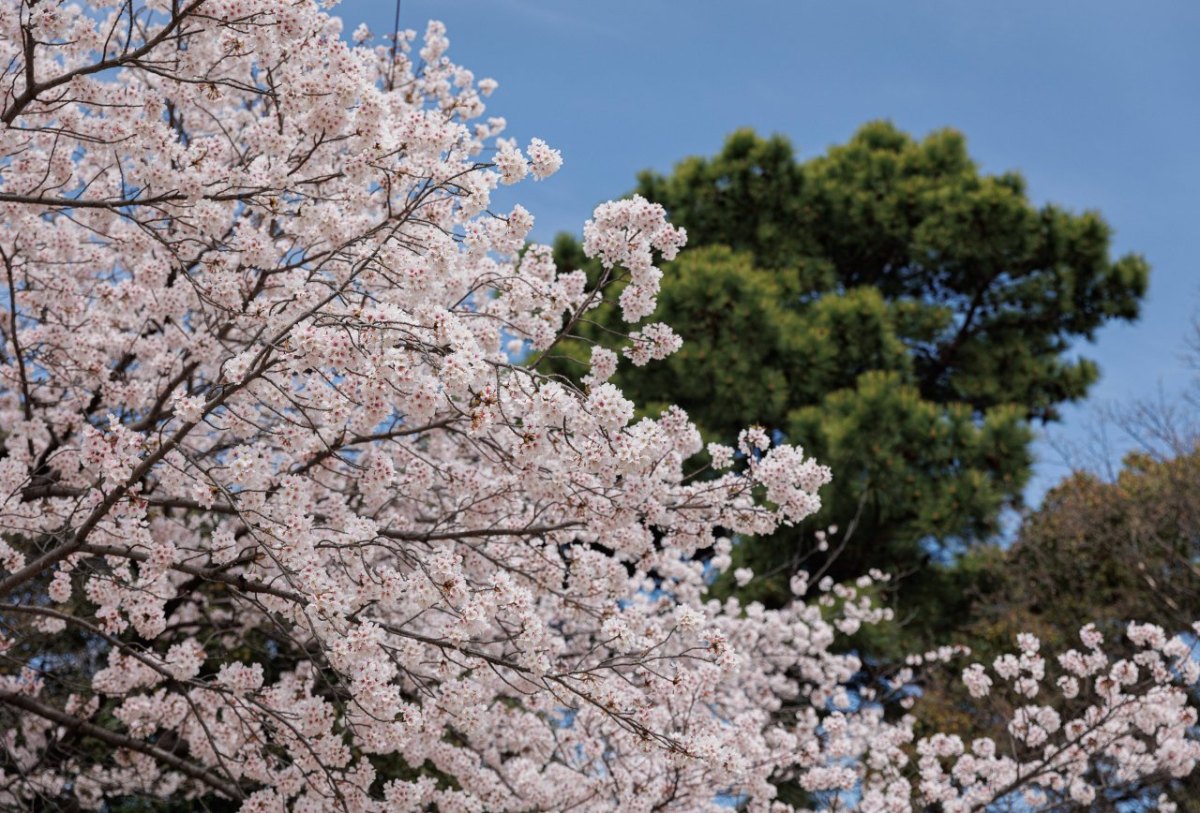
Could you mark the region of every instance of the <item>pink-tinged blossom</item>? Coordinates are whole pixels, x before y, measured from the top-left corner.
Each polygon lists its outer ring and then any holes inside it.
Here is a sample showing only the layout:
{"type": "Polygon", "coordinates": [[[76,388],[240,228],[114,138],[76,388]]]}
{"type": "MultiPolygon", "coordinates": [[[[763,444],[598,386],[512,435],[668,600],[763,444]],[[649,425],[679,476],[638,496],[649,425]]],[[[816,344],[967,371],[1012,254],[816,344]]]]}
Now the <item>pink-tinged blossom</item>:
{"type": "Polygon", "coordinates": [[[587,411],[596,418],[598,426],[609,431],[618,429],[626,424],[632,419],[634,411],[634,404],[623,396],[620,390],[614,385],[610,383],[603,383],[593,388],[587,399],[586,404],[587,411]]]}
{"type": "Polygon", "coordinates": [[[770,446],[771,442],[770,438],[766,431],[760,426],[754,426],[741,431],[738,438],[738,448],[744,455],[752,455],[757,451],[764,451],[770,446]]]}
{"type": "Polygon", "coordinates": [[[237,694],[245,694],[261,688],[263,681],[263,670],[261,664],[255,663],[248,666],[237,662],[223,664],[217,676],[217,683],[237,694]]]}
{"type": "Polygon", "coordinates": [[[1080,631],[1080,637],[1085,646],[1093,650],[1098,648],[1103,643],[1103,636],[1098,631],[1093,624],[1086,624],[1080,631]]]}
{"type": "Polygon", "coordinates": [[[630,334],[631,344],[626,347],[622,353],[637,366],[644,366],[652,360],[661,360],[676,352],[682,345],[682,339],[667,325],[660,323],[654,323],[630,334]]]}
{"type": "Polygon", "coordinates": [[[589,387],[593,387],[608,381],[615,374],[618,363],[618,357],[613,351],[597,344],[591,349],[590,364],[590,370],[584,378],[584,384],[589,387]]]}
{"type": "Polygon", "coordinates": [[[711,459],[713,468],[719,470],[727,469],[733,466],[735,460],[734,451],[731,447],[717,443],[709,443],[706,447],[711,459]]]}
{"type": "Polygon", "coordinates": [[[533,138],[528,146],[527,151],[530,162],[530,169],[536,180],[542,180],[557,172],[562,165],[563,161],[560,151],[552,148],[544,141],[538,138],[533,138]]]}
{"type": "Polygon", "coordinates": [[[525,157],[517,146],[515,140],[507,139],[498,139],[496,152],[493,160],[496,166],[500,170],[502,182],[511,185],[521,180],[528,174],[529,168],[525,157]]]}
{"type": "Polygon", "coordinates": [[[599,259],[605,269],[624,268],[629,274],[629,281],[619,297],[623,320],[633,324],[651,314],[655,309],[663,271],[653,265],[653,254],[656,250],[664,260],[673,260],[686,241],[685,231],[669,225],[662,205],[649,202],[638,195],[631,199],[602,204],[596,208],[592,219],[585,223],[583,249],[588,257],[599,259]]]}
{"type": "Polygon", "coordinates": [[[972,697],[979,698],[985,697],[991,692],[992,680],[987,674],[983,666],[979,664],[973,664],[963,672],[962,679],[972,697]]]}

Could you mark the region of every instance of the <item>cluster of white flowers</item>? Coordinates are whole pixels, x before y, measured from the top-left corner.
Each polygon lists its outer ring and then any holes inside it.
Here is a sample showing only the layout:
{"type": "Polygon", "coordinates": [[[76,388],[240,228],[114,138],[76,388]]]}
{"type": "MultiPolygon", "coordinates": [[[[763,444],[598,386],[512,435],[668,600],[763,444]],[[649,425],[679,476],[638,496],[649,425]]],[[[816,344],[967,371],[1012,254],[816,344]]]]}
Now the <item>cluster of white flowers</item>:
{"type": "Polygon", "coordinates": [[[593,218],[585,223],[583,249],[587,256],[599,259],[606,270],[619,266],[628,270],[631,278],[618,299],[625,322],[636,323],[655,311],[663,272],[653,264],[653,251],[657,250],[665,260],[673,260],[686,241],[686,232],[667,223],[663,207],[636,195],[632,199],[606,203],[596,208],[593,218]]]}
{"type": "Polygon", "coordinates": [[[654,360],[661,360],[676,352],[682,345],[682,339],[667,325],[660,323],[654,323],[630,334],[631,343],[623,352],[636,366],[643,366],[654,360]]]}
{"type": "Polygon", "coordinates": [[[1131,658],[1115,659],[1102,649],[1102,636],[1091,624],[1079,632],[1086,652],[1071,649],[1056,656],[1063,674],[1050,686],[1038,639],[1028,634],[1018,635],[1018,652],[995,659],[992,678],[983,664],[971,664],[962,675],[971,697],[984,698],[1003,692],[1003,708],[1013,708],[1007,727],[1011,740],[1003,745],[989,738],[979,738],[967,745],[958,736],[936,735],[918,743],[922,797],[949,811],[978,811],[994,800],[1015,798],[1032,809],[1091,804],[1096,798],[1095,776],[1103,775],[1107,784],[1119,787],[1149,776],[1184,777],[1193,771],[1200,757],[1200,743],[1195,739],[1196,709],[1189,704],[1188,689],[1200,681],[1200,662],[1195,653],[1194,634],[1170,636],[1158,626],[1133,624],[1128,627],[1127,638],[1136,650],[1131,658]],[[1059,709],[1068,706],[1061,701],[1073,701],[1077,712],[1065,720],[1059,709]],[[1021,702],[1038,697],[1041,703],[1021,702]]]}

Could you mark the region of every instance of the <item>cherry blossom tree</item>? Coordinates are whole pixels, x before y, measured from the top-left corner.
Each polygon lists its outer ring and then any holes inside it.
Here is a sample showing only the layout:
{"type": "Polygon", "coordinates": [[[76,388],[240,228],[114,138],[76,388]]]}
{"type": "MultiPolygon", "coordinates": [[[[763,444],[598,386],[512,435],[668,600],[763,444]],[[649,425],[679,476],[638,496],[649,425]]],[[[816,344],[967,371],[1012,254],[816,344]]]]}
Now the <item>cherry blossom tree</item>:
{"type": "MultiPolygon", "coordinates": [[[[1011,691],[1028,701],[1012,712],[1011,743],[913,737],[907,672],[895,675],[894,697],[846,689],[861,665],[838,639],[889,616],[868,599],[878,572],[847,585],[793,583],[796,601],[782,611],[705,599],[713,569],[726,567],[736,534],[765,534],[815,513],[829,470],[754,427],[707,451],[715,469],[695,467],[701,437],[677,407],[635,421],[635,405],[608,381],[619,364],[649,364],[681,346],[668,325],[631,326],[653,310],[662,270],[686,240],[658,207],[638,198],[600,206],[585,228],[585,250],[607,269],[598,283],[555,269],[548,247],[525,244],[534,217],[522,207],[496,213],[489,202],[498,185],[552,176],[562,159],[547,143],[505,140],[503,119],[483,117],[494,83],[450,62],[442,25],[377,43],[363,27],[344,38],[341,23],[309,0],[6,0],[0,7],[4,72],[0,144],[0,721],[0,808],[109,809],[161,800],[250,811],[439,811],[792,809],[776,799],[778,782],[798,781],[817,808],[978,810],[990,803],[1085,804],[1111,782],[1189,773],[1200,754],[1186,688],[1197,680],[1188,640],[1155,628],[1131,627],[1140,655],[1112,664],[1085,630],[1084,651],[1065,653],[1057,685],[1031,637],[1008,659],[964,672],[972,692],[1011,691]],[[594,350],[584,390],[545,373],[542,362],[617,280],[630,333],[594,350]],[[1037,694],[1052,691],[1095,698],[1080,717],[1063,720],[1037,694]]],[[[952,659],[950,647],[915,660],[952,659]]]]}

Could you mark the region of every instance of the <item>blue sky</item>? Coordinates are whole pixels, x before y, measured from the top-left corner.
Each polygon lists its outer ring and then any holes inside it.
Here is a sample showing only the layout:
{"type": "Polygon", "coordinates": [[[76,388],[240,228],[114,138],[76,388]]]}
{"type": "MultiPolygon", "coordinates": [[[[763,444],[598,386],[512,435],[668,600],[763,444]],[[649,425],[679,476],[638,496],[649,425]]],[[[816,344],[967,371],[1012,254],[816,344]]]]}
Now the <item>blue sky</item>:
{"type": "MultiPolygon", "coordinates": [[[[788,135],[804,158],[844,141],[867,119],[888,118],[916,136],[947,125],[965,132],[971,153],[986,171],[1021,170],[1036,201],[1100,210],[1116,230],[1114,250],[1142,252],[1153,266],[1150,294],[1139,323],[1105,327],[1096,344],[1076,349],[1100,363],[1103,375],[1089,404],[1067,409],[1063,425],[1051,431],[1065,444],[1086,444],[1095,406],[1157,391],[1177,392],[1192,375],[1181,359],[1182,345],[1200,302],[1200,149],[1200,3],[1184,0],[1140,3],[1072,0],[808,1],[612,0],[402,0],[401,25],[422,31],[429,17],[448,25],[452,59],[501,83],[488,110],[509,120],[509,133],[522,141],[537,135],[562,150],[566,164],[548,181],[518,186],[518,198],[537,216],[534,238],[548,240],[560,229],[577,233],[596,203],[629,191],[640,168],[667,170],[684,155],[715,153],[728,133],[741,125],[788,135]]],[[[349,30],[364,21],[379,35],[392,30],[392,0],[343,0],[337,11],[349,30]]],[[[1039,466],[1028,496],[1033,501],[1067,471],[1055,447],[1038,444],[1039,466]]]]}

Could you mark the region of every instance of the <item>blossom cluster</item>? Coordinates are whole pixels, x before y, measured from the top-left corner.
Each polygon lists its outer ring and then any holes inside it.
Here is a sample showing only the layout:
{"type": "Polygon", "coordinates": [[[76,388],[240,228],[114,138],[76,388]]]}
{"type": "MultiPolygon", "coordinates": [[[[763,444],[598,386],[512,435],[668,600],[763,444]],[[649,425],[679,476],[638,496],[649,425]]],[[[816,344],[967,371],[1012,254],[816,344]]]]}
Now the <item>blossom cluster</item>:
{"type": "MultiPolygon", "coordinates": [[[[1049,663],[1034,635],[1017,635],[1018,651],[995,658],[990,670],[976,662],[964,669],[962,680],[973,698],[1003,694],[1008,709],[1007,742],[981,736],[967,743],[958,735],[937,734],[918,743],[921,798],[951,812],[980,810],[999,798],[1033,809],[1086,806],[1102,798],[1107,788],[1131,786],[1148,777],[1182,778],[1193,772],[1200,757],[1200,743],[1195,739],[1196,710],[1189,702],[1189,687],[1196,687],[1200,674],[1193,635],[1200,632],[1200,624],[1187,635],[1168,635],[1161,627],[1134,622],[1125,632],[1134,654],[1118,659],[1104,651],[1101,634],[1090,624],[1079,632],[1084,648],[1061,652],[1049,663]],[[1060,674],[1051,682],[1052,669],[1060,674]],[[1061,709],[1073,709],[1065,718],[1061,709]]],[[[1169,800],[1156,800],[1162,808],[1169,800]]]]}

